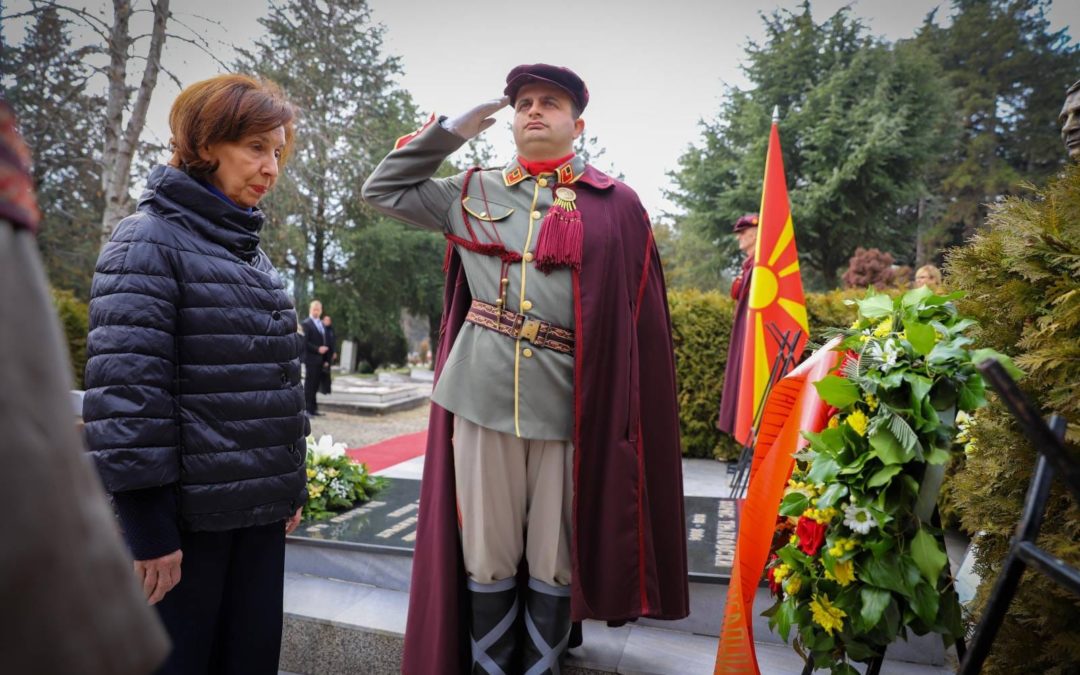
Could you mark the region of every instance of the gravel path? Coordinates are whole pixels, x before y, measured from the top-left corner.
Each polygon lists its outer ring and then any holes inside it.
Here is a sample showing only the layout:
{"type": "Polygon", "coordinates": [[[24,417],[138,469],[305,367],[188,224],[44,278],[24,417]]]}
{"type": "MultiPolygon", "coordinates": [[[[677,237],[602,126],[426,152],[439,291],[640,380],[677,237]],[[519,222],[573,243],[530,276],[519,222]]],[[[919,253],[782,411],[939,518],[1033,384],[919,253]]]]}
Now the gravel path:
{"type": "Polygon", "coordinates": [[[344,442],[347,448],[359,448],[400,435],[426,430],[428,422],[429,405],[425,404],[414,409],[378,416],[363,416],[332,412],[327,412],[311,419],[312,435],[317,439],[324,434],[330,434],[335,442],[344,442]]]}

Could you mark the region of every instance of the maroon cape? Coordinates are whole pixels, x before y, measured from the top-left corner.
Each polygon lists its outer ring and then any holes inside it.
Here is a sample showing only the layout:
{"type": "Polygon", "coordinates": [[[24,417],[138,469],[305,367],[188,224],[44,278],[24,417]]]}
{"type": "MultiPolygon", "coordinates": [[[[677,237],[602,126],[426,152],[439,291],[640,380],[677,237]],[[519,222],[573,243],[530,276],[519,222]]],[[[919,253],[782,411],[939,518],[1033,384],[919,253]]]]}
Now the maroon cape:
{"type": "MultiPolygon", "coordinates": [[[[634,191],[589,166],[574,188],[585,228],[581,270],[572,274],[575,306],[575,450],[572,557],[572,618],[622,621],[642,616],[666,619],[681,619],[689,614],[684,510],[674,360],[664,279],[648,218],[634,191]]],[[[421,496],[402,672],[410,675],[469,671],[468,600],[457,522],[452,441],[453,414],[432,403],[421,496]]],[[[435,375],[437,381],[472,300],[459,257],[450,251],[435,375]]]]}
{"type": "Polygon", "coordinates": [[[733,287],[732,292],[737,301],[729,342],[727,363],[725,370],[718,419],[716,425],[719,430],[729,434],[734,434],[737,410],[741,367],[743,360],[745,327],[750,285],[753,268],[753,256],[749,256],[744,262],[741,274],[736,281],[738,288],[733,287]]]}

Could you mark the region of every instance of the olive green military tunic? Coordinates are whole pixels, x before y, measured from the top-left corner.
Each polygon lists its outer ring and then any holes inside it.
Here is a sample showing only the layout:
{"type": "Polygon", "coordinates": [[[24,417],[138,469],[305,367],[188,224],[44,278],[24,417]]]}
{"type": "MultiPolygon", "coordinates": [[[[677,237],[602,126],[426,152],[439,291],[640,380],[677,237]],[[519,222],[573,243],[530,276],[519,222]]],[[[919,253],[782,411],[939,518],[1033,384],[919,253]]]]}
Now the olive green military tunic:
{"type": "MultiPolygon", "coordinates": [[[[515,160],[502,170],[480,170],[471,177],[466,195],[462,194],[465,174],[444,178],[432,178],[444,159],[466,142],[437,123],[430,123],[409,141],[389,154],[376,168],[363,186],[363,198],[381,213],[424,228],[448,232],[465,239],[472,239],[463,217],[466,212],[479,243],[502,243],[509,250],[522,254],[523,261],[509,265],[506,309],[573,330],[574,305],[570,270],[561,267],[547,275],[536,269],[533,258],[544,215],[554,202],[555,176],[563,176],[562,184],[575,182],[586,168],[584,162],[575,156],[551,175],[530,176],[515,160]]],[[[449,411],[483,427],[529,439],[570,440],[573,434],[573,355],[532,346],[527,340],[512,338],[466,321],[452,348],[431,399],[449,411]]],[[[499,297],[502,260],[458,247],[472,298],[494,305],[499,297]]]]}

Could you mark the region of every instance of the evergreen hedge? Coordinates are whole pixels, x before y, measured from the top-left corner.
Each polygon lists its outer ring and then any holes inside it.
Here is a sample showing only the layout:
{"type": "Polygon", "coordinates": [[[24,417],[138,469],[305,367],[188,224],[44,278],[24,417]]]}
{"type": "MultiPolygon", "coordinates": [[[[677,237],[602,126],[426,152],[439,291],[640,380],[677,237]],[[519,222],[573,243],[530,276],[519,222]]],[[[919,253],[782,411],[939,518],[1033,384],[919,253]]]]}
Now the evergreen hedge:
{"type": "MultiPolygon", "coordinates": [[[[809,324],[811,332],[811,340],[817,343],[823,342],[823,333],[830,328],[848,328],[857,317],[857,306],[844,304],[864,297],[866,288],[858,289],[835,290],[823,293],[808,293],[805,297],[809,324]]],[[[893,291],[885,291],[893,296],[893,291]]]]}
{"type": "Polygon", "coordinates": [[[89,326],[89,314],[88,305],[77,298],[72,291],[52,288],[50,294],[66,339],[68,353],[73,374],[74,384],[77,389],[83,389],[84,373],[87,359],[86,352],[86,345],[89,326]]]}
{"type": "MultiPolygon", "coordinates": [[[[722,387],[735,303],[729,296],[716,291],[706,292],[691,290],[669,291],[668,298],[671,315],[677,374],[683,454],[689,457],[729,460],[737,458],[740,448],[731,437],[718,431],[715,426],[722,387]]],[[[853,290],[812,293],[805,295],[812,340],[820,342],[825,329],[836,327],[848,327],[857,316],[855,307],[843,304],[845,300],[861,297],[865,291],[853,290]]]]}
{"type": "MultiPolygon", "coordinates": [[[[1074,167],[1029,199],[1010,198],[992,210],[986,230],[949,255],[947,285],[968,293],[960,308],[980,321],[977,342],[1010,354],[1027,375],[1019,384],[1046,412],[1060,412],[1070,421],[1066,438],[1074,458],[1080,455],[1080,184],[1080,167],[1074,167]]],[[[984,533],[976,539],[976,570],[982,577],[972,619],[980,617],[1020,516],[1037,455],[1005,408],[996,400],[976,415],[970,434],[974,443],[956,474],[950,505],[968,531],[984,533]]],[[[1080,672],[1080,601],[1042,576],[1026,573],[996,640],[984,673],[1016,674],[1031,673],[1059,674],[1080,672]]],[[[1080,565],[1080,512],[1057,480],[1047,507],[1039,544],[1071,565],[1080,565]]]]}
{"type": "Polygon", "coordinates": [[[731,437],[718,431],[715,426],[723,383],[735,303],[729,296],[713,291],[684,290],[669,292],[668,299],[671,315],[678,384],[678,392],[683,454],[690,457],[715,457],[719,459],[736,459],[740,448],[731,437]]]}

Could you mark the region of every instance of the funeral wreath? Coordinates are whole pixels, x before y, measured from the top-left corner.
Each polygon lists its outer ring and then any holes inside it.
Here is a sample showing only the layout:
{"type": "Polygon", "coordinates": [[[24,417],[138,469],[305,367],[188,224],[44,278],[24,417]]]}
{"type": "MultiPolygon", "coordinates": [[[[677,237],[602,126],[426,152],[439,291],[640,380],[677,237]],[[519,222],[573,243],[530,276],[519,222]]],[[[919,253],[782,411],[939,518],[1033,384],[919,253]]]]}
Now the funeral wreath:
{"type": "Polygon", "coordinates": [[[951,644],[962,632],[961,614],[938,529],[932,524],[935,500],[958,433],[957,413],[970,413],[985,404],[985,385],[975,365],[987,358],[1000,359],[1015,376],[1020,375],[1007,358],[990,349],[976,349],[965,333],[975,322],[959,315],[953,302],[961,294],[939,295],[924,286],[896,298],[872,292],[857,301],[859,318],[843,335],[839,348],[845,355],[836,371],[814,385],[831,414],[827,427],[818,433],[803,432],[810,445],[796,454],[796,464],[780,506],[779,533],[766,573],[776,603],[765,612],[771,626],[805,658],[812,657],[817,668],[830,668],[834,675],[856,675],[851,661],[866,662],[882,654],[895,639],[935,632],[951,644]]]}

